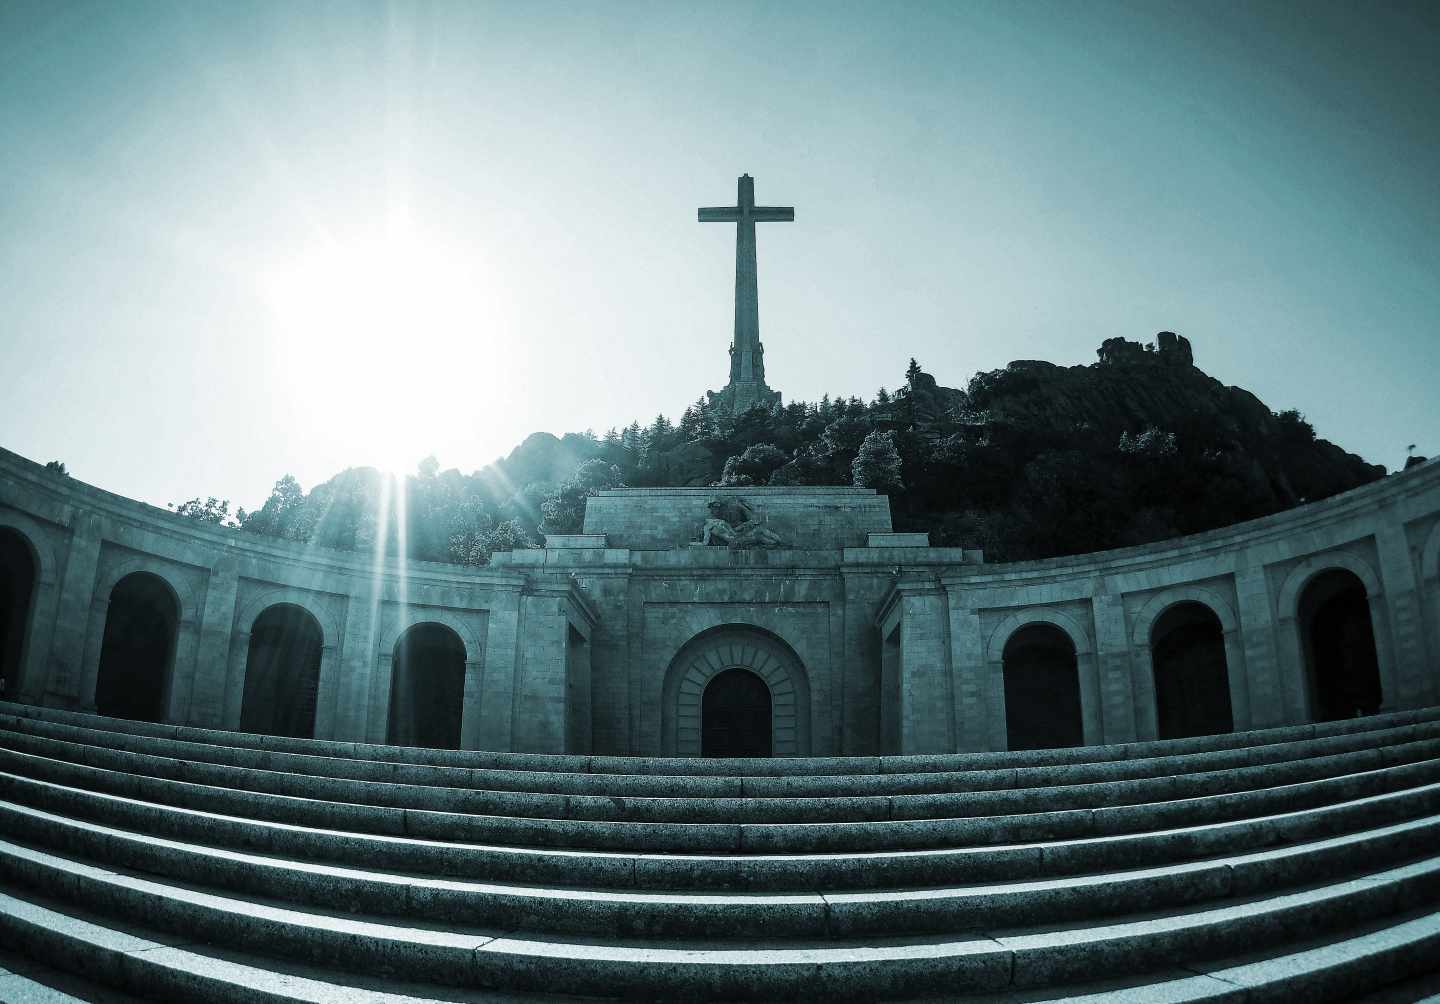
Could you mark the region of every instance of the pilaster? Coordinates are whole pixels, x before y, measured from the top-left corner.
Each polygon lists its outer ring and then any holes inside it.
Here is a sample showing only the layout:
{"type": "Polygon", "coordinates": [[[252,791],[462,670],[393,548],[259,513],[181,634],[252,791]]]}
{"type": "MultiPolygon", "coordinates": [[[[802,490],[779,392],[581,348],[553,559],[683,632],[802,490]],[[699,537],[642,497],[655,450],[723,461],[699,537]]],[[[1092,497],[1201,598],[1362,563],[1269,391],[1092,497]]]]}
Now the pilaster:
{"type": "Polygon", "coordinates": [[[495,586],[487,619],[483,672],[473,677],[467,670],[462,725],[462,749],[513,750],[513,723],[521,631],[521,581],[495,586]]]}
{"type": "MultiPolygon", "coordinates": [[[[1242,651],[1251,728],[1266,728],[1305,721],[1303,696],[1295,679],[1287,686],[1287,677],[1292,675],[1283,668],[1277,643],[1277,624],[1265,569],[1259,562],[1246,562],[1233,574],[1240,625],[1240,646],[1242,651]]],[[[1292,617],[1289,632],[1297,642],[1292,617]]],[[[1231,649],[1227,643],[1227,658],[1231,649]]]]}
{"type": "Polygon", "coordinates": [[[201,620],[196,668],[192,678],[187,723],[200,727],[217,728],[224,722],[226,681],[228,674],[231,637],[234,624],[238,579],[238,562],[228,554],[216,562],[210,573],[201,620]]]}
{"type": "MultiPolygon", "coordinates": [[[[1132,656],[1121,595],[1108,592],[1108,585],[1102,581],[1097,584],[1092,600],[1096,648],[1096,677],[1099,686],[1098,701],[1100,741],[1106,743],[1130,742],[1137,739],[1137,704],[1148,701],[1149,707],[1154,705],[1153,679],[1148,673],[1143,680],[1132,669],[1132,656]]],[[[1086,741],[1090,743],[1091,723],[1086,722],[1086,741]]],[[[1082,671],[1080,675],[1081,687],[1085,686],[1086,674],[1082,671]]]]}
{"type": "MultiPolygon", "coordinates": [[[[54,623],[43,702],[52,706],[73,707],[81,702],[80,688],[88,634],[90,610],[101,546],[101,519],[92,512],[78,512],[73,518],[71,535],[60,580],[59,596],[54,623]]],[[[93,687],[88,700],[93,704],[93,687]]]]}

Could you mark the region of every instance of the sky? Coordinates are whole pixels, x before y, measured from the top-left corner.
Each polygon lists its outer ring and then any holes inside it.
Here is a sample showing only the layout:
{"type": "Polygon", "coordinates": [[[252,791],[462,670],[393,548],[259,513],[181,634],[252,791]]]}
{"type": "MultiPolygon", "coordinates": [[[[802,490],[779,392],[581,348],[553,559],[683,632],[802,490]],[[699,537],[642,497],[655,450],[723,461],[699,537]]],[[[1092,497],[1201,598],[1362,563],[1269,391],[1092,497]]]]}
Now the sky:
{"type": "Polygon", "coordinates": [[[1391,469],[1440,447],[1440,6],[1430,3],[1101,2],[488,4],[0,2],[0,445],[37,461],[62,460],[77,479],[158,505],[213,495],[253,509],[286,472],[308,488],[351,465],[407,470],[428,454],[467,473],[505,454],[532,432],[604,430],[681,411],[728,377],[735,227],[696,223],[697,207],[733,204],[738,175],[754,175],[757,203],[795,207],[796,221],[758,227],[760,319],[768,382],[792,401],[896,387],[911,356],[948,387],[1019,358],[1085,365],[1109,336],[1145,341],[1168,329],[1190,338],[1199,367],[1280,409],[1299,408],[1322,436],[1391,469]]]}

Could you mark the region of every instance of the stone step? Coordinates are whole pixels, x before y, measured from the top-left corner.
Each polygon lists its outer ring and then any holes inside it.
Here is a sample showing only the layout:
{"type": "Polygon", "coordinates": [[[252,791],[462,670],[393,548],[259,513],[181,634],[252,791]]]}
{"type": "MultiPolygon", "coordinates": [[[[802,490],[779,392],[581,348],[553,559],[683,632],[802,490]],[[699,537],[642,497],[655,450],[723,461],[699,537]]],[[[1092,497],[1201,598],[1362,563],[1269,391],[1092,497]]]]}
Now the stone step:
{"type": "Polygon", "coordinates": [[[1176,826],[1189,826],[1302,809],[1401,789],[1435,781],[1436,759],[1402,747],[1384,752],[1393,762],[1382,768],[1345,773],[1340,763],[1335,774],[1303,782],[1182,800],[996,816],[842,823],[729,824],[704,823],[643,823],[570,819],[539,819],[417,810],[266,793],[105,769],[13,751],[0,742],[0,770],[44,781],[178,807],[302,826],[431,839],[538,847],[613,850],[776,853],[862,851],[952,847],[1123,834],[1176,826]]]}
{"type": "Polygon", "coordinates": [[[1440,706],[1339,721],[1272,728],[1199,737],[1028,751],[869,757],[798,757],[751,759],[655,758],[559,755],[440,750],[376,744],[294,738],[126,720],[73,711],[0,701],[0,713],[111,731],[211,744],[353,759],[469,768],[565,773],[640,774],[743,777],[775,777],[940,772],[1086,763],[1185,754],[1303,740],[1374,730],[1440,719],[1440,706]]]}
{"type": "Polygon", "coordinates": [[[1424,847],[1440,847],[1440,815],[1289,846],[1150,868],[980,884],[858,892],[768,893],[621,892],[448,879],[298,861],[188,843],[86,822],[0,801],[0,826],[10,839],[58,854],[230,894],[331,910],[359,912],[434,923],[476,925],[503,923],[535,932],[612,935],[629,938],[738,938],[762,925],[771,939],[852,937],[858,935],[948,933],[984,926],[1063,922],[1160,909],[1325,881],[1410,860],[1424,847]]]}
{"type": "Polygon", "coordinates": [[[1440,859],[1427,859],[1337,882],[1195,909],[1130,916],[1099,925],[1085,923],[976,931],[955,937],[833,939],[820,943],[760,941],[640,942],[614,938],[583,939],[519,935],[509,930],[411,924],[399,926],[367,918],[300,909],[164,883],[0,841],[0,871],[9,883],[40,889],[71,903],[80,902],[108,916],[146,918],[146,924],[188,939],[221,942],[245,951],[382,975],[395,972],[437,983],[597,994],[779,999],[798,996],[859,998],[913,995],[944,987],[957,994],[1071,982],[1102,972],[1118,976],[1249,951],[1431,905],[1440,893],[1440,859]]]}
{"type": "MultiPolygon", "coordinates": [[[[533,995],[383,980],[220,949],[96,915],[75,906],[29,893],[23,898],[0,891],[0,942],[18,944],[29,955],[57,967],[80,968],[109,978],[115,986],[158,999],[269,1004],[407,1004],[441,999],[459,1004],[497,1004],[541,1000],[595,1000],[555,994],[533,995]]],[[[1309,1004],[1343,1000],[1368,1004],[1407,1004],[1422,998],[1426,978],[1411,979],[1440,959],[1440,916],[1424,908],[1394,915],[1376,923],[1351,925],[1342,935],[1308,939],[1276,950],[1146,973],[1138,978],[946,997],[957,1004],[1104,1004],[1124,999],[1161,1004],[1197,1001],[1305,1001],[1309,1004]],[[1420,985],[1422,994],[1395,997],[1393,986],[1420,985]]],[[[832,999],[854,999],[854,995],[831,992],[832,999]]],[[[110,1003],[98,993],[81,999],[110,1003]]]]}
{"type": "Polygon", "coordinates": [[[495,791],[325,777],[132,752],[0,729],[0,747],[127,773],[177,777],[192,782],[247,791],[412,810],[492,816],[639,823],[845,823],[886,820],[932,820],[1027,812],[1040,813],[1203,797],[1216,794],[1305,782],[1345,772],[1440,756],[1439,722],[1379,732],[1390,744],[1343,753],[1312,755],[1276,763],[1161,777],[942,794],[799,798],[622,797],[495,791]]]}
{"type": "Polygon", "coordinates": [[[304,827],[152,803],[0,772],[0,799],[74,819],[185,842],[298,860],[402,871],[413,874],[570,887],[664,891],[826,891],[968,883],[1058,876],[1123,867],[1152,867],[1326,838],[1440,813],[1440,759],[1428,763],[1430,783],[1289,813],[1130,834],[993,846],[846,853],[732,854],[625,853],[482,845],[304,827]]]}
{"type": "MultiPolygon", "coordinates": [[[[0,890],[0,943],[13,944],[29,959],[40,959],[56,970],[80,968],[109,985],[72,999],[98,1004],[130,1004],[141,999],[214,1004],[418,1004],[440,1000],[457,1004],[535,1004],[539,1002],[594,1001],[599,998],[552,993],[540,995],[401,982],[251,955],[160,932],[127,920],[105,917],[87,909],[26,890],[0,890]]],[[[7,1004],[31,1004],[26,997],[0,997],[7,1004]]],[[[87,979],[81,985],[98,986],[87,979]]]]}
{"type": "Polygon", "coordinates": [[[485,791],[611,797],[764,798],[831,798],[917,794],[944,794],[1139,780],[1284,762],[1316,756],[1346,753],[1407,740],[1440,736],[1440,719],[1389,728],[1196,753],[1051,766],[1014,767],[942,772],[872,774],[853,777],[819,776],[767,777],[700,777],[680,775],[574,773],[422,765],[272,751],[244,746],[228,746],[84,727],[44,719],[0,714],[0,730],[115,750],[242,768],[328,778],[485,791]]]}
{"type": "MultiPolygon", "coordinates": [[[[114,988],[104,986],[62,970],[40,964],[31,959],[6,951],[0,951],[0,1000],[9,1004],[141,1004],[142,999],[114,988]]],[[[6,943],[4,926],[0,923],[0,944],[6,943]]]]}

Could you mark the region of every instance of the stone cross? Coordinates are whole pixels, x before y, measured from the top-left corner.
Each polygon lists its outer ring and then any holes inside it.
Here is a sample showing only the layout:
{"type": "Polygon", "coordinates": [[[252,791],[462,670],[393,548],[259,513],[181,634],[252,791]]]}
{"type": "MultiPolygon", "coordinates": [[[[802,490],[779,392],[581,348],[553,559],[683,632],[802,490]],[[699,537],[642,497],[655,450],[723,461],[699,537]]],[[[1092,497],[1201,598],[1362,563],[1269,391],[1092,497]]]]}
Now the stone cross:
{"type": "Polygon", "coordinates": [[[754,180],[747,174],[738,179],[737,205],[728,207],[699,208],[698,222],[735,222],[737,226],[734,322],[729,392],[736,412],[756,403],[765,403],[774,393],[765,386],[762,348],[759,337],[755,222],[793,222],[794,207],[767,207],[754,205],[754,180]]]}

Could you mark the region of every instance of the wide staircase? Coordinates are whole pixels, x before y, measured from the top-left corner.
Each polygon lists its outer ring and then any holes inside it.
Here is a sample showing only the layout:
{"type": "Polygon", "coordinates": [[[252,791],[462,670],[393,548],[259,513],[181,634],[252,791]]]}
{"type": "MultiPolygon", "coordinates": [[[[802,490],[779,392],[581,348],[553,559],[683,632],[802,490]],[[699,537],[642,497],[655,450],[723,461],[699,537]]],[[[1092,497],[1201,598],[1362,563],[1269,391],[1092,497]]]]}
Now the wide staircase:
{"type": "Polygon", "coordinates": [[[1412,999],[1434,990],[1440,962],[1440,709],[1196,739],[1029,752],[911,757],[760,760],[631,759],[457,752],[295,739],[147,724],[0,702],[0,998],[285,1001],[505,1001],[565,996],[655,999],[1242,1000],[1412,999]]]}

